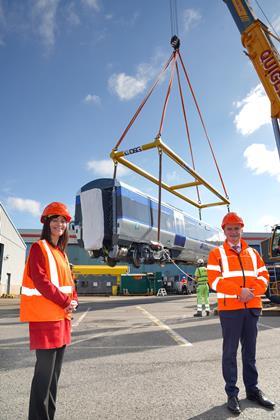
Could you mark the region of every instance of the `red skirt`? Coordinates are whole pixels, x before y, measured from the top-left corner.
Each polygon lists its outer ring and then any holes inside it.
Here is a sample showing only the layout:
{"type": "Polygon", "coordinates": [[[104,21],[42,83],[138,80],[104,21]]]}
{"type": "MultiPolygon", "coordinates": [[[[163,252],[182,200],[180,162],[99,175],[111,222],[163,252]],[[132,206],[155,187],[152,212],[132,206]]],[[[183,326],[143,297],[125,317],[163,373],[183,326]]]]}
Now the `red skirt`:
{"type": "Polygon", "coordinates": [[[30,350],[59,348],[63,346],[71,343],[71,321],[67,319],[58,321],[38,322],[29,322],[30,346],[30,350]]]}

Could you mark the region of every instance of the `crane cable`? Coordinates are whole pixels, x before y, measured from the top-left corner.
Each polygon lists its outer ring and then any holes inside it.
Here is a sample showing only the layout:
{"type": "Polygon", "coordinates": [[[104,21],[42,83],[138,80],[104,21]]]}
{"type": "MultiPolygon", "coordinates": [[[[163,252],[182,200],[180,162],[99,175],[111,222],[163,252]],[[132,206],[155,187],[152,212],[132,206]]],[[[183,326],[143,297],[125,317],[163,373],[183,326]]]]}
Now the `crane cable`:
{"type": "Polygon", "coordinates": [[[169,253],[166,250],[165,254],[167,257],[168,261],[172,263],[178,270],[182,272],[185,276],[189,278],[193,281],[195,281],[195,279],[190,275],[182,269],[180,268],[178,264],[176,264],[174,260],[170,257],[169,253]]]}
{"type": "MultiPolygon", "coordinates": [[[[255,0],[256,3],[269,25],[272,29],[274,32],[276,36],[276,38],[279,42],[279,35],[277,31],[265,13],[263,9],[259,3],[258,0],[255,0]]],[[[271,35],[273,36],[272,33],[271,35]]]]}
{"type": "Polygon", "coordinates": [[[178,21],[177,4],[177,0],[171,0],[169,1],[170,5],[170,19],[171,33],[171,37],[173,37],[175,35],[179,35],[178,25],[178,21]]]}

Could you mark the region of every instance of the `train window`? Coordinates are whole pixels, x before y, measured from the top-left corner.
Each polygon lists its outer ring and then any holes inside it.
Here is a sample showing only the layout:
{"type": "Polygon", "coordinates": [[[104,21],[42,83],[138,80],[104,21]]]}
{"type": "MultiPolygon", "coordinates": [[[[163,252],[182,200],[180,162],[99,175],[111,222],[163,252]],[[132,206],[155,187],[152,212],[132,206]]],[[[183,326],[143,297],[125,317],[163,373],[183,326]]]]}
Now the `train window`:
{"type": "Polygon", "coordinates": [[[174,210],[175,229],[175,232],[184,236],[186,235],[185,227],[184,216],[183,214],[174,210]]]}
{"type": "Polygon", "coordinates": [[[131,197],[122,196],[122,216],[125,218],[145,224],[150,226],[151,224],[151,205],[150,200],[146,199],[142,201],[141,199],[141,202],[137,201],[131,197]]]}

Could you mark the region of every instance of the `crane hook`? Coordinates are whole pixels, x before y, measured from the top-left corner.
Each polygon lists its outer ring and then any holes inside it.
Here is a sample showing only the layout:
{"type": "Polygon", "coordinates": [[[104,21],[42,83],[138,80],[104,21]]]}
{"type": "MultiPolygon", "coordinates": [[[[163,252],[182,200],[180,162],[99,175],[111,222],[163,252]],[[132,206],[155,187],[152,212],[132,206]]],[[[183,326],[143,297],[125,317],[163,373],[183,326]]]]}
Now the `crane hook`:
{"type": "Polygon", "coordinates": [[[173,35],[170,41],[171,46],[175,49],[173,50],[179,50],[180,46],[180,39],[175,35],[173,35]]]}

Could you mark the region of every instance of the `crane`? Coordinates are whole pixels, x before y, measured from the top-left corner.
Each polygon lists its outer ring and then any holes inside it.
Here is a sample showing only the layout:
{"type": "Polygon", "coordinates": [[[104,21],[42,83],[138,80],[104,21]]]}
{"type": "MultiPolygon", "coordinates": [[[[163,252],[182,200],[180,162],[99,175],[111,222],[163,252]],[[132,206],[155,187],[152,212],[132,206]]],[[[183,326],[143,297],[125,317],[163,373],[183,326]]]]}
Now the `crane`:
{"type": "MultiPolygon", "coordinates": [[[[246,55],[250,58],[271,103],[271,112],[272,124],[278,152],[280,160],[280,64],[280,56],[272,41],[272,37],[279,41],[279,37],[271,33],[266,25],[256,18],[248,0],[223,0],[227,5],[230,12],[240,32],[242,44],[246,49],[246,55]]],[[[276,262],[280,262],[280,224],[276,224],[272,230],[272,236],[270,240],[268,255],[270,259],[276,263],[268,268],[273,278],[273,280],[266,294],[273,303],[280,303],[280,283],[279,279],[280,265],[276,262]]]]}
{"type": "Polygon", "coordinates": [[[279,38],[273,34],[263,22],[256,18],[248,0],[223,0],[227,5],[230,12],[238,28],[241,35],[241,41],[246,50],[246,55],[250,58],[271,103],[271,114],[273,129],[279,156],[280,159],[280,57],[278,52],[272,41],[272,37],[279,41],[279,38]]]}

